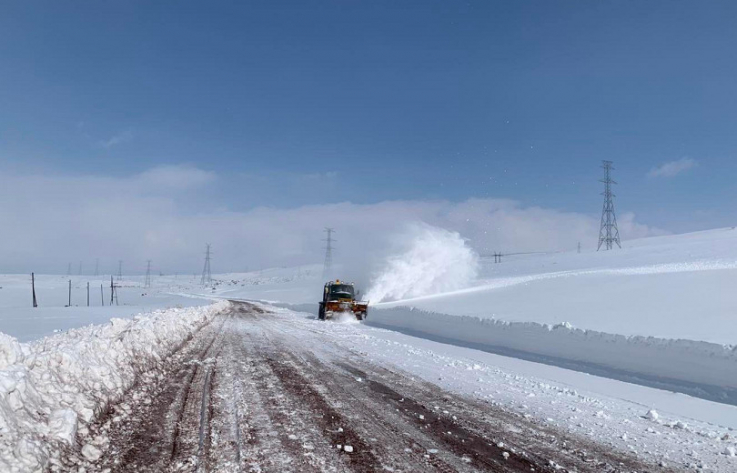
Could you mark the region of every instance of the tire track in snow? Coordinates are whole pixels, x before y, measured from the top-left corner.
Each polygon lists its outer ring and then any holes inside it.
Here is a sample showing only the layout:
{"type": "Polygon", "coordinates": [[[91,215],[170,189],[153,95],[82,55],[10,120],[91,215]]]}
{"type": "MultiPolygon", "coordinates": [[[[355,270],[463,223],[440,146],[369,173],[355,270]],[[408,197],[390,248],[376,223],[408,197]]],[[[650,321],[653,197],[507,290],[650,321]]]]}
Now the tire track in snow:
{"type": "Polygon", "coordinates": [[[579,471],[653,471],[633,459],[615,454],[599,456],[603,461],[576,457],[576,446],[591,453],[586,442],[571,443],[572,451],[565,451],[569,439],[559,436],[551,443],[551,431],[499,410],[466,400],[402,373],[372,364],[366,355],[339,345],[329,330],[314,329],[317,325],[267,312],[259,305],[239,304],[195,339],[173,363],[153,405],[136,404],[129,423],[119,423],[121,446],[112,437],[111,448],[93,470],[152,472],[247,471],[271,472],[336,471],[370,472],[386,469],[409,472],[554,471],[547,459],[553,459],[579,471]],[[449,412],[436,411],[438,402],[449,412]]]}

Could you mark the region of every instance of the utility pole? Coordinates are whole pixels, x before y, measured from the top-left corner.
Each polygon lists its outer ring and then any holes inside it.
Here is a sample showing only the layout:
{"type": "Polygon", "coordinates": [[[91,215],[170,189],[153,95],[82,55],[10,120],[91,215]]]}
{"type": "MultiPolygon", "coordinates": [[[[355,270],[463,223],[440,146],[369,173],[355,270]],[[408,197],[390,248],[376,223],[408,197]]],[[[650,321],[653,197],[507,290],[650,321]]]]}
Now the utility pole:
{"type": "Polygon", "coordinates": [[[32,291],[33,303],[33,307],[36,308],[38,307],[36,294],[35,289],[35,275],[36,274],[32,273],[32,291]]]}
{"type": "Polygon", "coordinates": [[[602,194],[605,198],[603,206],[597,250],[598,252],[604,244],[606,250],[611,250],[615,242],[620,249],[621,247],[619,235],[613,201],[614,196],[611,186],[617,183],[611,177],[611,171],[613,170],[612,161],[608,161],[604,160],[602,166],[605,171],[605,178],[599,181],[605,184],[605,189],[602,194]]]}
{"type": "Polygon", "coordinates": [[[104,294],[103,285],[102,283],[100,287],[101,289],[101,306],[104,306],[104,294]]]}
{"type": "Polygon", "coordinates": [[[577,253],[580,254],[581,252],[581,244],[582,243],[578,242],[577,249],[577,253]]]}
{"type": "Polygon", "coordinates": [[[151,264],[152,260],[147,260],[147,269],[145,281],[145,287],[148,288],[151,286],[151,264]]]}
{"type": "Polygon", "coordinates": [[[117,295],[116,286],[115,286],[113,277],[111,274],[111,284],[110,282],[111,293],[110,306],[112,306],[114,302],[117,306],[117,295]]]}
{"type": "Polygon", "coordinates": [[[203,286],[212,285],[211,268],[210,264],[211,258],[211,246],[208,242],[206,245],[206,255],[204,267],[201,280],[201,283],[203,286]]]}
{"type": "Polygon", "coordinates": [[[324,241],[326,242],[326,251],[324,264],[323,275],[323,279],[330,277],[330,275],[332,268],[332,254],[334,249],[333,245],[336,241],[332,236],[335,231],[333,228],[327,227],[326,226],[325,231],[327,233],[327,237],[324,241]]]}
{"type": "Polygon", "coordinates": [[[122,265],[123,261],[121,260],[119,260],[118,275],[118,281],[121,281],[122,279],[122,265]]]}
{"type": "Polygon", "coordinates": [[[95,271],[94,275],[95,277],[99,276],[99,258],[96,259],[95,267],[95,271]]]}
{"type": "Polygon", "coordinates": [[[68,285],[68,307],[71,307],[71,293],[72,287],[71,280],[70,278],[68,285]]]}
{"type": "Polygon", "coordinates": [[[89,308],[90,304],[90,284],[91,283],[87,282],[87,305],[89,308]]]}

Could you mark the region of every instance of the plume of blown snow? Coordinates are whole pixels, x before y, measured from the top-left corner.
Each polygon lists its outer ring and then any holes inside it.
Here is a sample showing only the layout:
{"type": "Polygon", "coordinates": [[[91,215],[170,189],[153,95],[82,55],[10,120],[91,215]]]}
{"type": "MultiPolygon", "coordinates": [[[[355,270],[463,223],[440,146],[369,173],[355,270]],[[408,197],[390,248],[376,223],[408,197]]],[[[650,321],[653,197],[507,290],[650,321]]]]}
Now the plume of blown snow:
{"type": "Polygon", "coordinates": [[[367,299],[374,303],[412,298],[453,291],[468,286],[476,278],[478,271],[478,256],[466,243],[459,233],[424,224],[413,225],[407,233],[401,237],[401,250],[387,259],[382,269],[374,279],[367,294],[367,299]]]}

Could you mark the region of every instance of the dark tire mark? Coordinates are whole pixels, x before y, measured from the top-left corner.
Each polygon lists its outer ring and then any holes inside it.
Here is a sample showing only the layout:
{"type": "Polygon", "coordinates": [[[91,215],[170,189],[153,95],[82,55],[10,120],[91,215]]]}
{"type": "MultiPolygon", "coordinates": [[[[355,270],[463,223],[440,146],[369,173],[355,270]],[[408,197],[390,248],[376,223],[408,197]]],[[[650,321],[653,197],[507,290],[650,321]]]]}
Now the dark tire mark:
{"type": "Polygon", "coordinates": [[[269,356],[265,356],[264,361],[276,375],[287,392],[307,403],[319,416],[315,419],[322,429],[324,435],[328,437],[332,445],[340,445],[353,447],[353,451],[349,453],[342,449],[338,452],[348,458],[348,464],[352,471],[359,472],[374,472],[382,469],[382,463],[376,458],[369,445],[349,426],[350,422],[327,402],[323,396],[315,390],[305,378],[287,362],[277,360],[269,356]]]}
{"type": "Polygon", "coordinates": [[[474,464],[493,471],[528,471],[551,472],[556,471],[546,465],[543,459],[534,461],[508,449],[501,448],[488,439],[480,436],[466,429],[457,422],[447,416],[442,416],[410,397],[402,395],[390,387],[373,379],[367,373],[352,366],[341,363],[341,367],[350,373],[363,379],[364,384],[373,392],[381,396],[382,400],[392,405],[419,428],[459,456],[472,459],[474,464]]]}

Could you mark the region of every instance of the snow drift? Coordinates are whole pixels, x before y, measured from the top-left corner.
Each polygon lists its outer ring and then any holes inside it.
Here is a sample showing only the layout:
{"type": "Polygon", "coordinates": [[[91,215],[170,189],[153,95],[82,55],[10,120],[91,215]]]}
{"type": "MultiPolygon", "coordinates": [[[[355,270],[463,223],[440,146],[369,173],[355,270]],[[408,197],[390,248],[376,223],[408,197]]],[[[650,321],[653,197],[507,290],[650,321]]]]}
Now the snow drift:
{"type": "Polygon", "coordinates": [[[78,429],[83,429],[102,410],[110,403],[120,399],[136,380],[146,376],[146,372],[177,349],[189,337],[227,306],[229,302],[219,302],[207,307],[162,310],[130,319],[112,319],[109,324],[89,326],[39,340],[30,344],[22,344],[4,334],[0,335],[0,471],[42,471],[48,465],[54,451],[74,443],[78,429]]]}
{"type": "Polygon", "coordinates": [[[367,294],[367,299],[376,302],[416,297],[455,290],[467,286],[475,279],[478,269],[478,257],[458,233],[427,225],[415,225],[410,228],[408,243],[402,252],[389,258],[383,269],[374,280],[367,294]]]}
{"type": "Polygon", "coordinates": [[[641,384],[673,390],[720,402],[737,404],[737,347],[693,340],[677,340],[640,336],[626,336],[575,328],[565,323],[553,325],[530,322],[510,322],[478,317],[450,315],[425,311],[406,306],[386,309],[374,309],[367,323],[459,345],[482,349],[493,352],[604,375],[641,384]]]}

